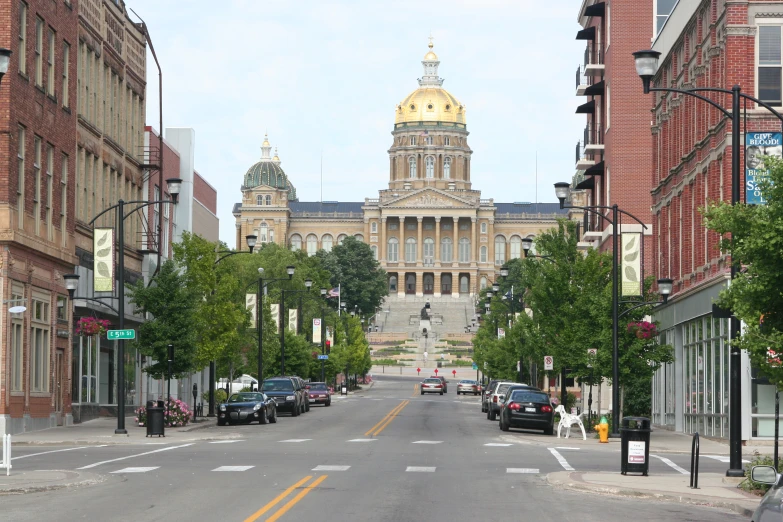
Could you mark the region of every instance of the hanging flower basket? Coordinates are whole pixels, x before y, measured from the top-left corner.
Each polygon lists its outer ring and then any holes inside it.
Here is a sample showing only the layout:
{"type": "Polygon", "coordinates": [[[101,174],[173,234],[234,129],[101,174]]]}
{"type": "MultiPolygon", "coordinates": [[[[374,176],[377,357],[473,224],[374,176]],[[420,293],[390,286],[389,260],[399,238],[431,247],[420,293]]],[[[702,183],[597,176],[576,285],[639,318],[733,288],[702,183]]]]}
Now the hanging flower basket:
{"type": "Polygon", "coordinates": [[[100,319],[93,317],[83,317],[78,321],[76,329],[77,335],[84,336],[92,336],[96,335],[101,336],[105,335],[110,326],[110,322],[108,320],[100,319]]]}
{"type": "Polygon", "coordinates": [[[647,321],[642,321],[640,322],[634,322],[628,323],[627,331],[634,334],[638,339],[652,339],[658,335],[658,331],[655,324],[647,321]]]}

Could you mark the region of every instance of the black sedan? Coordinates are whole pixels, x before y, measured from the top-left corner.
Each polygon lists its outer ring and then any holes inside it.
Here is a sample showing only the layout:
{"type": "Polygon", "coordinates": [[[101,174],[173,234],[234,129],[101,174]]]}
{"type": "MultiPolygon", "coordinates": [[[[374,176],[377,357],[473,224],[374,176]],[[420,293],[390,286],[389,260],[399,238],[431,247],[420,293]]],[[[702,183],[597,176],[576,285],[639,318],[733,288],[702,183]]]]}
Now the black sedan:
{"type": "Polygon", "coordinates": [[[226,424],[245,423],[256,421],[260,424],[277,423],[277,410],[275,401],[267,396],[263,393],[255,392],[239,392],[231,395],[226,402],[220,405],[218,419],[217,423],[220,427],[226,424]]]}
{"type": "Polygon", "coordinates": [[[502,431],[507,431],[512,427],[517,428],[543,430],[546,435],[553,435],[554,413],[548,395],[537,389],[515,389],[507,397],[501,408],[499,424],[502,431]]]}

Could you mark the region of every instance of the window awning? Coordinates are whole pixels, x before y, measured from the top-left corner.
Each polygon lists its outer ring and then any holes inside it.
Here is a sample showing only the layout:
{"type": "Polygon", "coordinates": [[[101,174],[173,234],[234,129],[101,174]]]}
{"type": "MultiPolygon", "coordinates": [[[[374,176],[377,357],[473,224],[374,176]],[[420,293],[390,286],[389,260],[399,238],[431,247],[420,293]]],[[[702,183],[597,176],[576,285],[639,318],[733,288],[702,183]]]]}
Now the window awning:
{"type": "Polygon", "coordinates": [[[584,15],[585,16],[603,17],[605,14],[605,2],[600,2],[589,6],[585,8],[584,15]]]}
{"type": "Polygon", "coordinates": [[[575,189],[588,189],[593,190],[595,187],[594,178],[592,177],[588,177],[583,180],[575,186],[575,189]]]}
{"type": "Polygon", "coordinates": [[[585,176],[602,176],[604,173],[604,162],[603,160],[598,163],[590,167],[584,172],[585,176]]]}
{"type": "Polygon", "coordinates": [[[586,88],[583,94],[587,96],[600,96],[604,95],[605,85],[603,79],[601,81],[586,88]]]}
{"type": "Polygon", "coordinates": [[[595,40],[596,27],[592,26],[578,31],[576,36],[576,40],[595,40]]]}
{"type": "Polygon", "coordinates": [[[595,111],[595,100],[590,101],[585,103],[577,107],[576,114],[593,114],[595,111]]]}

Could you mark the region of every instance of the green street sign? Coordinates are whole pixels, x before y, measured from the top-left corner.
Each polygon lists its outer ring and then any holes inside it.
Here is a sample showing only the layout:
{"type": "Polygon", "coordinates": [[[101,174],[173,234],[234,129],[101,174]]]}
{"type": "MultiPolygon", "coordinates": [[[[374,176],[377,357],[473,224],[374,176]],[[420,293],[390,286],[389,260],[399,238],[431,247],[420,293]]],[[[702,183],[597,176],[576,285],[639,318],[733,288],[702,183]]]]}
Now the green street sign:
{"type": "Polygon", "coordinates": [[[472,364],[472,369],[475,370],[479,369],[478,368],[477,364],[475,363],[472,364]]]}
{"type": "Polygon", "coordinates": [[[108,339],[110,340],[131,339],[135,339],[135,330],[131,329],[126,329],[124,330],[108,330],[107,335],[108,339]]]}

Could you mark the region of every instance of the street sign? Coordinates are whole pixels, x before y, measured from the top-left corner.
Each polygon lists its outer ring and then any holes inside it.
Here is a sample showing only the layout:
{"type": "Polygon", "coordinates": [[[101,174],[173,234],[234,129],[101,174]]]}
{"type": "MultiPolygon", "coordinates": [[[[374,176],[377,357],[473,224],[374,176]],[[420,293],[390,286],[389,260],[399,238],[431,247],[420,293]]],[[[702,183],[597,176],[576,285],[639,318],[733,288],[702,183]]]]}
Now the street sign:
{"type": "Polygon", "coordinates": [[[108,330],[107,335],[108,340],[130,339],[135,339],[135,330],[131,329],[125,329],[123,330],[108,330]]]}
{"type": "Polygon", "coordinates": [[[545,356],[544,359],[544,370],[553,370],[553,357],[551,356],[545,356]]]}
{"type": "Polygon", "coordinates": [[[472,365],[472,369],[474,370],[478,370],[478,367],[476,363],[473,363],[472,365]]]}
{"type": "Polygon", "coordinates": [[[318,360],[328,360],[329,358],[329,356],[324,354],[322,355],[320,354],[317,356],[318,360]]]}

